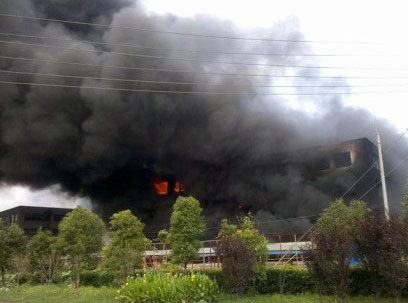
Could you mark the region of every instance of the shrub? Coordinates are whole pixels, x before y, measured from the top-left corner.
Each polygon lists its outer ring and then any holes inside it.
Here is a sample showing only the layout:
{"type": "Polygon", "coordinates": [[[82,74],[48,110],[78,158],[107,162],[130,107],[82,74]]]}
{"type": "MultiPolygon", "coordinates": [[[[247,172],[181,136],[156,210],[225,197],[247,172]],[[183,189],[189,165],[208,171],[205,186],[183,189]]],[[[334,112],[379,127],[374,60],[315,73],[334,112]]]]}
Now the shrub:
{"type": "Polygon", "coordinates": [[[314,292],[314,284],[308,271],[297,267],[288,265],[284,267],[270,268],[266,269],[262,275],[256,275],[254,280],[252,282],[252,286],[257,292],[265,294],[268,293],[280,293],[280,280],[285,272],[285,283],[284,292],[294,294],[314,292]]]}
{"type": "Polygon", "coordinates": [[[92,270],[87,270],[82,272],[80,277],[83,286],[92,286],[96,287],[109,286],[114,286],[119,284],[116,283],[115,275],[112,273],[108,271],[92,270]]]}
{"type": "Polygon", "coordinates": [[[128,278],[127,281],[118,292],[117,298],[120,302],[131,303],[141,302],[146,303],[178,303],[182,302],[189,303],[208,303],[216,301],[218,293],[218,288],[217,284],[205,275],[199,273],[190,275],[174,274],[158,272],[148,272],[140,276],[128,278]]]}
{"type": "Polygon", "coordinates": [[[250,280],[253,276],[256,259],[254,253],[238,235],[234,234],[235,235],[223,235],[218,242],[217,253],[222,259],[222,268],[227,288],[238,296],[238,301],[245,291],[248,289],[250,280]]]}

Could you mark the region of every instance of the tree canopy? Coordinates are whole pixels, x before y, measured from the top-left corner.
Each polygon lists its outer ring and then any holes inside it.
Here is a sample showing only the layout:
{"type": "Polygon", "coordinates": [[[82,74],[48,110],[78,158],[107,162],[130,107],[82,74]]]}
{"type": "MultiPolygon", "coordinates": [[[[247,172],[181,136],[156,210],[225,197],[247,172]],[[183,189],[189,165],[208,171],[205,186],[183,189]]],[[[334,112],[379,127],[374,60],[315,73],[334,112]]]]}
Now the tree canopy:
{"type": "Polygon", "coordinates": [[[312,255],[316,258],[315,262],[309,263],[320,268],[314,268],[314,272],[322,274],[317,278],[329,281],[334,287],[341,302],[343,302],[349,282],[349,267],[353,257],[357,255],[355,248],[355,236],[358,232],[367,215],[367,208],[364,202],[358,201],[352,201],[348,207],[343,200],[339,199],[331,203],[329,207],[325,209],[316,224],[311,236],[313,253],[312,255]]]}
{"type": "Polygon", "coordinates": [[[1,273],[3,287],[5,287],[5,276],[6,272],[13,264],[13,259],[23,252],[26,241],[26,238],[23,231],[20,227],[15,224],[11,224],[9,227],[5,227],[2,220],[0,218],[0,275],[1,273]]]}
{"type": "Polygon", "coordinates": [[[111,242],[104,250],[105,257],[104,264],[105,267],[121,276],[125,280],[128,275],[134,272],[136,268],[141,266],[143,253],[146,247],[150,242],[143,233],[144,225],[137,217],[132,214],[130,210],[125,210],[114,214],[111,218],[110,225],[111,231],[109,234],[111,238],[111,242]]]}
{"type": "Polygon", "coordinates": [[[408,180],[407,182],[404,195],[402,203],[403,215],[408,218],[408,180]]]}
{"type": "Polygon", "coordinates": [[[52,283],[55,278],[60,270],[63,264],[63,260],[61,254],[57,247],[57,238],[51,234],[50,230],[43,230],[41,227],[37,232],[31,239],[28,244],[27,248],[28,252],[28,256],[32,269],[39,274],[42,281],[48,284],[52,283]]]}
{"type": "Polygon", "coordinates": [[[79,206],[65,216],[59,225],[59,232],[57,244],[58,246],[69,259],[76,273],[76,287],[79,287],[80,280],[80,273],[82,264],[96,254],[100,253],[102,247],[105,228],[104,222],[94,213],[79,206]]]}
{"type": "Polygon", "coordinates": [[[229,224],[227,219],[223,219],[221,223],[221,228],[218,235],[218,239],[220,239],[224,236],[229,235],[236,235],[240,237],[248,248],[259,261],[264,262],[268,256],[269,252],[267,248],[267,240],[259,231],[255,226],[254,220],[251,214],[245,216],[239,220],[239,225],[229,224]]]}
{"type": "Polygon", "coordinates": [[[199,237],[203,234],[205,227],[204,217],[201,215],[202,209],[198,200],[191,196],[189,197],[178,197],[174,205],[170,221],[169,241],[172,247],[171,256],[171,261],[175,264],[181,264],[186,268],[187,264],[191,261],[198,258],[198,250],[200,247],[199,237]]]}

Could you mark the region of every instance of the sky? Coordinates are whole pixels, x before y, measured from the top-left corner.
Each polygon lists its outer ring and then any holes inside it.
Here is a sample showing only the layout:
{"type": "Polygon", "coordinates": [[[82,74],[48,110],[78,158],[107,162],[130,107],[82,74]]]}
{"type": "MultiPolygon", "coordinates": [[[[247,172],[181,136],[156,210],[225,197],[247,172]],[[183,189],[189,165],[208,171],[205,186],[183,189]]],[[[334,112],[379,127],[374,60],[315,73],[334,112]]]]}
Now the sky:
{"type": "MultiPolygon", "coordinates": [[[[171,14],[188,17],[200,14],[212,15],[233,22],[244,29],[273,27],[277,23],[291,19],[307,40],[330,42],[354,42],[352,43],[311,43],[314,53],[319,54],[341,54],[368,55],[368,56],[321,58],[319,64],[324,66],[374,67],[408,69],[408,60],[405,55],[408,50],[408,44],[405,32],[408,26],[404,1],[365,1],[289,0],[281,1],[259,0],[246,1],[216,0],[197,1],[185,0],[142,0],[142,3],[151,14],[171,14]]],[[[89,199],[74,197],[62,192],[58,185],[39,191],[33,191],[21,185],[7,186],[0,184],[0,211],[14,206],[33,204],[44,206],[61,205],[65,207],[73,207],[79,204],[90,208],[89,199]]],[[[351,95],[345,98],[346,103],[353,106],[366,108],[377,116],[385,118],[402,131],[408,128],[406,114],[408,93],[394,93],[392,94],[361,94],[351,95]]],[[[400,86],[408,83],[408,79],[372,81],[348,79],[353,92],[363,91],[408,90],[408,87],[400,86]],[[359,88],[354,86],[372,84],[379,87],[359,88]],[[383,87],[378,85],[388,85],[383,87]]],[[[407,76],[408,71],[375,71],[336,70],[334,75],[366,76],[371,74],[389,76],[407,76]]],[[[333,75],[333,70],[323,72],[327,75],[333,75]]],[[[312,107],[308,107],[304,105],[307,110],[313,111],[312,107]]]]}
{"type": "MultiPolygon", "coordinates": [[[[408,60],[405,55],[408,49],[408,42],[406,38],[406,30],[408,26],[408,20],[406,16],[406,1],[337,1],[311,0],[307,1],[297,0],[273,1],[264,0],[238,1],[225,0],[221,1],[212,0],[202,1],[172,0],[144,0],[143,4],[153,14],[164,14],[168,13],[188,17],[200,14],[214,15],[222,19],[233,21],[240,27],[248,29],[259,27],[269,28],[282,21],[291,19],[298,23],[299,30],[304,34],[306,40],[344,42],[357,42],[355,43],[311,43],[315,54],[365,54],[378,56],[335,58],[326,58],[321,60],[321,65],[330,66],[408,68],[408,60]]],[[[384,117],[401,130],[408,128],[406,120],[406,103],[407,93],[353,95],[345,98],[347,104],[358,107],[364,107],[380,117],[384,117]]],[[[393,80],[385,83],[384,80],[367,83],[367,81],[349,79],[350,86],[373,84],[377,85],[406,84],[408,80],[393,80]]],[[[393,87],[385,87],[352,89],[356,92],[360,91],[403,90],[408,88],[399,86],[393,87]]],[[[337,75],[362,76],[372,75],[373,71],[341,71],[337,75]]],[[[375,71],[375,75],[393,76],[408,75],[408,71],[375,71]]],[[[326,75],[332,74],[332,70],[326,75]]]]}

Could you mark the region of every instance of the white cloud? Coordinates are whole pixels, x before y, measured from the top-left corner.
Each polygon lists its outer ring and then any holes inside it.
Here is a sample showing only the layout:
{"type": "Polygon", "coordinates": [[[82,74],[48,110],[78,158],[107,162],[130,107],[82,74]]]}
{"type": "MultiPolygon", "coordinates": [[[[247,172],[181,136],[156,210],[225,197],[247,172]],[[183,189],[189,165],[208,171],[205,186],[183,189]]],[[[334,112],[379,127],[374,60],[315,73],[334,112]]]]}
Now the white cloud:
{"type": "MultiPolygon", "coordinates": [[[[148,11],[153,14],[162,14],[171,13],[178,16],[191,17],[198,14],[206,14],[229,20],[237,24],[240,28],[270,27],[283,20],[294,18],[299,21],[301,31],[307,40],[332,41],[371,42],[375,44],[313,44],[312,46],[316,54],[328,53],[337,54],[347,53],[356,54],[385,54],[384,57],[369,56],[365,57],[325,58],[321,60],[321,65],[332,66],[377,67],[408,68],[408,61],[405,54],[408,49],[408,43],[405,38],[408,21],[406,17],[406,1],[399,0],[391,1],[365,1],[345,0],[338,2],[323,0],[289,0],[283,1],[257,0],[247,1],[225,0],[221,1],[215,0],[200,1],[182,0],[143,0],[143,4],[148,11]]],[[[408,91],[408,71],[399,72],[395,71],[383,72],[379,70],[360,71],[346,70],[328,70],[322,71],[324,75],[349,76],[402,76],[407,78],[399,80],[377,81],[349,79],[349,84],[353,86],[364,85],[375,85],[367,88],[352,88],[352,92],[367,91],[407,91],[403,93],[373,94],[358,94],[346,96],[346,104],[356,107],[364,107],[375,115],[387,119],[402,131],[407,128],[405,105],[408,91]],[[400,84],[396,87],[377,87],[376,84],[400,84]]]]}
{"type": "Polygon", "coordinates": [[[16,185],[10,186],[4,184],[0,186],[0,211],[14,207],[23,205],[28,206],[58,207],[67,208],[73,208],[79,205],[91,209],[91,203],[88,198],[72,196],[61,190],[61,185],[54,185],[42,190],[32,190],[25,186],[16,185]]]}

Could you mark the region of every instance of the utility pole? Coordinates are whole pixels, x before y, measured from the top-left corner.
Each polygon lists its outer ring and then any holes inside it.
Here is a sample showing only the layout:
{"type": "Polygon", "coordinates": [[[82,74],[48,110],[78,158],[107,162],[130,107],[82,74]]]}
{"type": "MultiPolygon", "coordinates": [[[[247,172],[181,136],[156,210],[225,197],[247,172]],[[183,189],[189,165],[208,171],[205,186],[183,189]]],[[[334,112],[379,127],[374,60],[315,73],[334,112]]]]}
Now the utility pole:
{"type": "Polygon", "coordinates": [[[388,221],[389,219],[389,208],[387,192],[385,176],[384,169],[383,157],[382,152],[381,141],[379,132],[377,130],[377,133],[378,153],[380,167],[381,179],[383,196],[384,210],[385,216],[388,221]]]}

